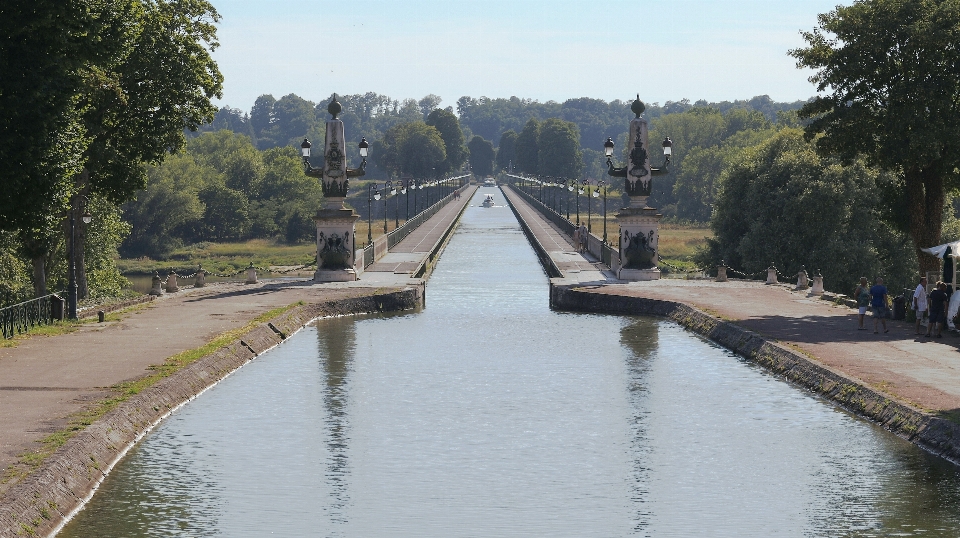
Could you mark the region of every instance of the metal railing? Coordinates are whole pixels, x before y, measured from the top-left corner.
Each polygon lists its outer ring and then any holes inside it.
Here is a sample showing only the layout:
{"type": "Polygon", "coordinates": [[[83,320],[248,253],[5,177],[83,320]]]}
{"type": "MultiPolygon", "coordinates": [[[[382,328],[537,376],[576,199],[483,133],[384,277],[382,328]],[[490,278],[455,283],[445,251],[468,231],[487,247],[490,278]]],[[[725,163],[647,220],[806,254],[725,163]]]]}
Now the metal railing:
{"type": "Polygon", "coordinates": [[[374,263],[374,245],[371,243],[363,248],[363,267],[366,268],[374,263]]]}
{"type": "Polygon", "coordinates": [[[0,310],[0,331],[5,339],[12,338],[17,335],[27,332],[36,327],[51,324],[56,320],[62,320],[65,312],[65,300],[55,293],[16,304],[0,310]]]}
{"type": "Polygon", "coordinates": [[[612,263],[614,259],[619,260],[619,249],[614,249],[611,245],[605,244],[601,244],[601,253],[600,258],[602,263],[609,267],[613,267],[612,263]]]}
{"type": "Polygon", "coordinates": [[[527,202],[531,204],[550,221],[555,224],[565,233],[569,235],[573,234],[576,225],[548,206],[544,204],[531,194],[526,192],[520,187],[514,186],[513,190],[521,195],[527,202]]]}
{"type": "MultiPolygon", "coordinates": [[[[433,216],[442,208],[454,199],[456,192],[462,192],[468,185],[462,187],[454,190],[453,192],[411,218],[399,227],[393,230],[387,234],[387,252],[398,244],[427,220],[433,216]]],[[[375,262],[373,243],[364,248],[364,268],[367,268],[375,262]]]]}

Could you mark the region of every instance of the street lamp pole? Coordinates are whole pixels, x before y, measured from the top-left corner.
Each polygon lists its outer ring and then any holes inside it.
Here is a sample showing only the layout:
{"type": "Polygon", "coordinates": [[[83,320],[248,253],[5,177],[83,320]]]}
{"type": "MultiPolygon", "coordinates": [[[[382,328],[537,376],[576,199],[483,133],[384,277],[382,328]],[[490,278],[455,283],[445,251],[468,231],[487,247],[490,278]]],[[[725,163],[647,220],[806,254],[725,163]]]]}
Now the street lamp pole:
{"type": "Polygon", "coordinates": [[[70,264],[68,304],[68,315],[69,319],[78,319],[78,286],[76,274],[76,236],[75,232],[76,224],[76,213],[81,210],[84,211],[81,217],[82,222],[85,224],[92,222],[92,216],[86,211],[86,207],[88,200],[84,195],[78,195],[79,199],[79,203],[76,211],[71,207],[70,232],[70,264]]]}
{"type": "MultiPolygon", "coordinates": [[[[581,221],[580,220],[580,202],[579,204],[580,195],[583,194],[583,187],[578,185],[576,188],[576,213],[577,225],[580,225],[581,221]]],[[[574,184],[577,185],[577,181],[575,180],[574,184]]]]}
{"type": "Polygon", "coordinates": [[[395,195],[396,191],[393,187],[392,181],[388,180],[384,185],[384,234],[388,234],[388,200],[390,195],[395,195]]]}
{"type": "Polygon", "coordinates": [[[379,200],[380,198],[380,193],[375,182],[368,185],[368,244],[372,244],[372,203],[374,199],[379,200]]]}
{"type": "Polygon", "coordinates": [[[606,201],[607,187],[602,180],[598,182],[598,192],[601,187],[603,188],[603,241],[606,245],[607,239],[607,210],[606,201]]]}
{"type": "Polygon", "coordinates": [[[586,181],[587,186],[586,189],[588,209],[587,230],[589,234],[592,230],[591,224],[592,218],[592,198],[594,194],[598,194],[597,192],[593,192],[592,193],[590,183],[588,178],[586,181]]]}

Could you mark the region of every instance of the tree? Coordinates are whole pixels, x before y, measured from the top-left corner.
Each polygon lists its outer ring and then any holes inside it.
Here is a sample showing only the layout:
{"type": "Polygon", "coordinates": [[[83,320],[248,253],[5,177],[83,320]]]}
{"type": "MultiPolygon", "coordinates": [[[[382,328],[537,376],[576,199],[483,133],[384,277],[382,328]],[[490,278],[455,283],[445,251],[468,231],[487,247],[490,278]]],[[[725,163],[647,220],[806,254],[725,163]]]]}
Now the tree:
{"type": "Polygon", "coordinates": [[[556,118],[551,118],[544,121],[540,127],[539,136],[537,141],[538,147],[539,173],[549,176],[565,178],[579,179],[583,170],[583,159],[580,147],[579,129],[576,124],[556,118]]]}
{"type": "Polygon", "coordinates": [[[437,109],[442,101],[441,97],[434,94],[428,94],[428,95],[419,100],[418,105],[425,120],[431,112],[437,109]]]}
{"type": "Polygon", "coordinates": [[[437,172],[442,175],[455,170],[459,170],[466,160],[468,152],[464,146],[464,136],[457,118],[450,109],[433,109],[426,118],[426,125],[434,127],[439,132],[445,148],[446,158],[442,166],[437,172]]]}
{"type": "Polygon", "coordinates": [[[128,21],[140,17],[140,7],[135,0],[6,0],[0,4],[0,175],[3,179],[3,188],[0,192],[0,230],[16,230],[23,226],[32,227],[41,218],[52,213],[62,213],[70,193],[69,179],[80,172],[89,137],[81,121],[79,93],[86,85],[103,81],[102,69],[113,65],[126,52],[134,31],[128,21]]]}
{"type": "Polygon", "coordinates": [[[405,124],[399,141],[398,156],[399,169],[401,173],[410,174],[416,178],[429,178],[434,177],[438,174],[438,170],[446,160],[445,146],[438,130],[421,122],[405,124]]]}
{"type": "Polygon", "coordinates": [[[540,123],[534,118],[530,118],[527,122],[518,136],[515,145],[515,149],[517,164],[521,172],[529,174],[537,174],[539,170],[539,151],[538,142],[540,130],[540,123]]]}
{"type": "Polygon", "coordinates": [[[510,167],[516,165],[516,148],[515,146],[518,135],[514,130],[508,130],[501,135],[499,144],[496,155],[496,162],[498,169],[505,171],[512,171],[510,167]]]}
{"type": "Polygon", "coordinates": [[[273,106],[273,116],[274,122],[269,130],[273,140],[277,146],[289,145],[299,147],[300,143],[307,133],[319,123],[314,103],[291,93],[278,100],[273,106]]]}
{"type": "Polygon", "coordinates": [[[921,270],[937,270],[939,260],[922,254],[918,249],[940,244],[945,193],[957,187],[960,162],[960,122],[955,121],[960,111],[960,52],[955,45],[960,39],[960,4],[955,0],[863,0],[819,16],[819,27],[802,35],[809,46],[790,51],[800,67],[818,71],[810,79],[823,94],[801,108],[800,116],[813,119],[805,133],[822,154],[838,154],[848,163],[860,155],[885,170],[903,175],[901,186],[889,194],[888,201],[905,200],[892,215],[891,222],[912,235],[921,270]]]}
{"type": "Polygon", "coordinates": [[[479,136],[474,136],[470,141],[468,145],[473,173],[481,177],[492,175],[495,155],[494,149],[492,143],[479,136]]]}
{"type": "Polygon", "coordinates": [[[905,235],[883,224],[880,219],[880,194],[890,176],[868,166],[861,160],[844,167],[835,158],[819,156],[812,145],[804,140],[802,130],[786,128],[761,144],[742,152],[721,177],[711,225],[715,237],[708,241],[708,249],[697,254],[697,263],[713,268],[722,261],[739,270],[749,273],[762,273],[773,261],[784,274],[796,274],[804,264],[809,272],[822,270],[827,289],[843,293],[851,291],[860,276],[882,276],[892,285],[908,285],[916,268],[909,253],[911,246],[905,235]]]}
{"type": "Polygon", "coordinates": [[[275,139],[271,138],[271,133],[270,128],[276,121],[274,113],[274,106],[277,100],[270,94],[263,94],[256,99],[251,111],[250,120],[258,148],[263,149],[277,145],[275,139]]]}

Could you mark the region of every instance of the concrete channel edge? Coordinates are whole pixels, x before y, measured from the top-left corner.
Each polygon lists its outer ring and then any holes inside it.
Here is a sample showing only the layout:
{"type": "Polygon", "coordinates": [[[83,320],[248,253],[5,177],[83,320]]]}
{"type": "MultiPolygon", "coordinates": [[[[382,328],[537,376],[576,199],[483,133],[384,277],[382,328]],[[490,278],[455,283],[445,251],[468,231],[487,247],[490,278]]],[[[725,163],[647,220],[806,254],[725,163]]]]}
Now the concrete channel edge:
{"type": "Polygon", "coordinates": [[[822,366],[801,352],[771,341],[732,322],[722,320],[684,303],[637,297],[595,293],[581,287],[550,284],[550,307],[561,310],[613,314],[658,316],[673,320],[685,328],[726,348],[799,386],[806,388],[932,453],[960,465],[960,425],[896,400],[856,380],[822,366]]]}
{"type": "MultiPolygon", "coordinates": [[[[564,275],[550,256],[548,252],[538,240],[526,221],[514,205],[514,204],[501,186],[500,190],[516,218],[524,234],[533,248],[547,276],[551,278],[562,278],[564,275]]],[[[511,194],[515,193],[511,188],[511,194]]]]}
{"type": "Polygon", "coordinates": [[[83,507],[112,469],[134,445],[170,414],[247,363],[279,344],[313,321],[323,318],[381,312],[392,312],[418,308],[424,304],[424,289],[421,285],[353,298],[300,305],[267,322],[261,324],[233,342],[198,360],[127,400],[77,434],[45,461],[42,466],[7,491],[0,499],[0,537],[53,536],[83,507]]]}

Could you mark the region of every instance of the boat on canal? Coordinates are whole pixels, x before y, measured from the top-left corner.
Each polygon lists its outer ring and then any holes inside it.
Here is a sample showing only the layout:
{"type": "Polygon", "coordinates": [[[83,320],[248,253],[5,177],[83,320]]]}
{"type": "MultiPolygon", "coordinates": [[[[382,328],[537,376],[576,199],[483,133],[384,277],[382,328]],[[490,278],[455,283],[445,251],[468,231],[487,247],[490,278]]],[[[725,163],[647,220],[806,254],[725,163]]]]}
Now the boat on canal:
{"type": "Polygon", "coordinates": [[[482,207],[493,207],[495,206],[494,197],[492,194],[487,194],[484,200],[481,204],[482,207]]]}

